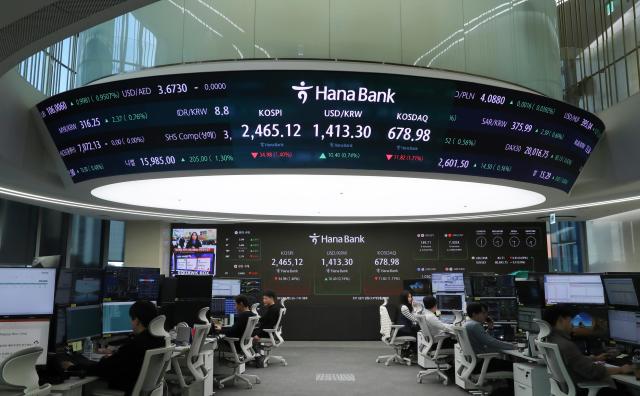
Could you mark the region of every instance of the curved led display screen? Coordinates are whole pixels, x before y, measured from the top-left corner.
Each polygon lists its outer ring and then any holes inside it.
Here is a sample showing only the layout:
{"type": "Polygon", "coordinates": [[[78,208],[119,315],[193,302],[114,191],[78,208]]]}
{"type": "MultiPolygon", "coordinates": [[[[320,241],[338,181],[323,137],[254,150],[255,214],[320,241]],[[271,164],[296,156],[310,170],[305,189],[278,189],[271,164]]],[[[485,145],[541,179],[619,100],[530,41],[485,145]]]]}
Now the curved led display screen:
{"type": "Polygon", "coordinates": [[[172,170],[302,168],[402,171],[446,173],[509,179],[552,187],[568,192],[604,130],[602,122],[593,115],[561,102],[525,92],[473,83],[433,78],[376,73],[329,71],[273,70],[212,72],[144,77],[88,86],[51,97],[37,106],[74,183],[109,176],[172,170]]]}

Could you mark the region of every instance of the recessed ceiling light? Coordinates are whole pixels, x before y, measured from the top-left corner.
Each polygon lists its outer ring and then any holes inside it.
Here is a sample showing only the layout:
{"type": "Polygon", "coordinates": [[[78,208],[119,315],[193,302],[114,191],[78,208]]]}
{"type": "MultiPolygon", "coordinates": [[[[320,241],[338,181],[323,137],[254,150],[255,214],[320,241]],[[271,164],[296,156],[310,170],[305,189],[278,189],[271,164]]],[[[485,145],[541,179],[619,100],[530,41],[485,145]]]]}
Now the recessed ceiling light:
{"type": "Polygon", "coordinates": [[[533,206],[545,202],[545,197],[539,193],[518,188],[483,183],[417,178],[380,176],[328,175],[279,175],[226,175],[181,177],[120,182],[99,187],[92,190],[92,195],[105,200],[136,206],[209,213],[219,213],[272,216],[357,217],[395,217],[492,212],[533,206]]]}

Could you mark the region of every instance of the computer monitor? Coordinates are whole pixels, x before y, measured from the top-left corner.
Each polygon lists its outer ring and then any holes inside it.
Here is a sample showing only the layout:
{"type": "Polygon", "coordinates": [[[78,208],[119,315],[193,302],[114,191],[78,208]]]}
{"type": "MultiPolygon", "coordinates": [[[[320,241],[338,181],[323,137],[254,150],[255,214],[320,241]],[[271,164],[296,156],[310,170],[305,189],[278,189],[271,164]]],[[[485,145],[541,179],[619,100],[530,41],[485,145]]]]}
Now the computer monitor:
{"type": "Polygon", "coordinates": [[[610,338],[618,342],[629,343],[629,344],[640,345],[640,312],[634,311],[612,310],[608,310],[609,330],[610,338]]]}
{"type": "Polygon", "coordinates": [[[605,307],[587,306],[572,306],[570,308],[573,316],[571,320],[572,328],[572,333],[575,338],[588,338],[607,339],[609,330],[608,319],[608,311],[605,307]]]}
{"type": "Polygon", "coordinates": [[[468,289],[466,293],[474,297],[515,297],[515,292],[514,275],[471,275],[471,283],[472,289],[471,293],[468,289]]]}
{"type": "Polygon", "coordinates": [[[544,294],[540,282],[537,280],[515,280],[515,286],[516,294],[518,298],[518,302],[522,305],[530,307],[541,307],[545,305],[544,294]]]}
{"type": "Polygon", "coordinates": [[[411,291],[415,300],[415,295],[428,295],[432,294],[431,287],[431,279],[404,279],[403,282],[403,290],[407,290],[411,291]]]}
{"type": "Polygon", "coordinates": [[[53,312],[55,285],[55,278],[56,274],[55,269],[45,268],[0,268],[0,316],[39,315],[51,315],[53,312]]]}
{"type": "Polygon", "coordinates": [[[602,279],[609,305],[628,307],[638,307],[639,303],[638,296],[640,277],[631,275],[608,275],[602,275],[602,279]]]}
{"type": "Polygon", "coordinates": [[[87,306],[68,307],[66,310],[66,341],[80,340],[85,338],[98,336],[102,334],[101,311],[99,305],[85,305],[87,306]]]}
{"type": "Polygon", "coordinates": [[[0,320],[0,362],[4,361],[8,356],[20,350],[35,346],[39,346],[43,348],[43,353],[37,358],[36,365],[45,365],[47,360],[50,320],[42,318],[43,319],[14,319],[0,320]]]}
{"type": "Polygon", "coordinates": [[[464,304],[465,296],[462,292],[462,294],[440,294],[436,295],[438,309],[442,311],[464,310],[464,304]]]}
{"type": "Polygon", "coordinates": [[[487,306],[489,315],[493,321],[498,322],[512,322],[517,320],[518,305],[516,299],[499,299],[483,299],[481,302],[487,306]]]}
{"type": "MultiPolygon", "coordinates": [[[[253,296],[258,297],[262,292],[262,280],[259,278],[248,278],[240,280],[240,294],[248,296],[253,296]]],[[[214,286],[216,282],[215,277],[213,282],[214,286]]],[[[215,290],[212,290],[212,293],[215,293],[215,290]]]]}
{"type": "Polygon", "coordinates": [[[129,314],[129,309],[135,302],[105,302],[102,306],[102,334],[108,334],[127,333],[132,332],[131,321],[129,314]]]}
{"type": "Polygon", "coordinates": [[[176,293],[176,299],[210,299],[212,294],[212,276],[206,275],[176,275],[177,282],[176,293]]]}
{"type": "Polygon", "coordinates": [[[175,324],[182,322],[187,323],[191,327],[196,323],[201,323],[198,319],[198,314],[201,309],[205,307],[210,307],[211,303],[211,299],[210,296],[208,300],[190,300],[180,301],[180,300],[175,303],[174,314],[174,318],[175,324]]]}
{"type": "Polygon", "coordinates": [[[55,299],[55,303],[60,305],[79,304],[94,304],[100,302],[102,295],[102,280],[103,274],[101,270],[89,269],[64,269],[60,271],[57,285],[55,299]]]}
{"type": "Polygon", "coordinates": [[[464,292],[464,284],[463,273],[455,272],[447,272],[443,273],[433,273],[431,278],[432,290],[433,294],[443,292],[447,293],[450,292],[464,292]]]}
{"type": "Polygon", "coordinates": [[[578,275],[574,274],[555,274],[544,276],[545,303],[550,304],[605,304],[604,292],[600,275],[582,274],[578,275]]]}
{"type": "Polygon", "coordinates": [[[214,278],[212,284],[212,296],[235,296],[240,294],[241,290],[241,280],[237,279],[218,279],[214,278]]]}
{"type": "Polygon", "coordinates": [[[114,267],[105,270],[104,279],[104,298],[115,300],[135,300],[142,299],[150,301],[159,299],[159,287],[160,273],[158,268],[128,267],[114,267]]]}
{"type": "Polygon", "coordinates": [[[537,333],[539,332],[539,327],[534,321],[534,319],[542,319],[542,312],[541,308],[536,308],[520,306],[518,309],[518,315],[517,319],[518,323],[518,329],[522,331],[527,331],[537,333]]]}
{"type": "Polygon", "coordinates": [[[177,289],[177,279],[174,277],[167,277],[162,275],[160,279],[160,291],[159,300],[161,306],[166,303],[171,303],[175,302],[177,289]]]}
{"type": "Polygon", "coordinates": [[[225,315],[229,315],[236,314],[236,308],[235,299],[233,298],[226,298],[225,301],[225,315]]]}

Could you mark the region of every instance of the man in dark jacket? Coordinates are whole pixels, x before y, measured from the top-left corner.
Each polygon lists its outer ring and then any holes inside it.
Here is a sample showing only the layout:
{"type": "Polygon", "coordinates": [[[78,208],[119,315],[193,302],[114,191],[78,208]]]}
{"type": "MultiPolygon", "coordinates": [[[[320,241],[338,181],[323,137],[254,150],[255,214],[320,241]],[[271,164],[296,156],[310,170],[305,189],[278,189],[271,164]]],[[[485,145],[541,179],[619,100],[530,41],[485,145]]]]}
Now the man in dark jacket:
{"type": "MultiPolygon", "coordinates": [[[[556,344],[562,357],[569,374],[574,382],[601,381],[608,382],[612,388],[603,388],[598,392],[598,396],[613,395],[629,395],[622,389],[615,389],[615,385],[612,380],[610,375],[621,374],[628,374],[633,372],[633,368],[630,364],[619,367],[607,367],[597,362],[606,358],[605,354],[597,356],[585,356],[571,339],[572,325],[571,321],[573,316],[571,310],[562,305],[556,305],[548,308],[544,312],[543,319],[549,323],[552,328],[552,332],[547,338],[547,342],[556,344]]],[[[587,391],[583,389],[577,389],[579,395],[586,395],[587,391]]]]}
{"type": "MultiPolygon", "coordinates": [[[[146,351],[150,349],[161,348],[165,346],[165,342],[163,338],[152,336],[148,329],[149,324],[157,315],[156,305],[148,301],[137,301],[130,307],[129,314],[131,321],[133,333],[133,337],[115,352],[102,358],[98,363],[85,366],[87,374],[93,376],[98,376],[107,381],[110,388],[123,391],[129,395],[133,389],[140,373],[146,351]]],[[[73,365],[71,362],[64,362],[63,366],[66,370],[73,365]]]]}
{"type": "Polygon", "coordinates": [[[248,298],[242,294],[235,297],[236,309],[236,313],[233,326],[223,327],[215,324],[215,329],[217,333],[223,334],[228,337],[237,338],[241,338],[243,335],[247,325],[248,319],[255,315],[250,310],[248,298]]]}
{"type": "Polygon", "coordinates": [[[254,332],[254,340],[257,341],[261,338],[269,338],[269,334],[263,329],[275,329],[279,318],[281,306],[277,302],[277,297],[275,292],[268,290],[263,293],[262,300],[262,306],[259,311],[260,317],[259,321],[254,332]]]}

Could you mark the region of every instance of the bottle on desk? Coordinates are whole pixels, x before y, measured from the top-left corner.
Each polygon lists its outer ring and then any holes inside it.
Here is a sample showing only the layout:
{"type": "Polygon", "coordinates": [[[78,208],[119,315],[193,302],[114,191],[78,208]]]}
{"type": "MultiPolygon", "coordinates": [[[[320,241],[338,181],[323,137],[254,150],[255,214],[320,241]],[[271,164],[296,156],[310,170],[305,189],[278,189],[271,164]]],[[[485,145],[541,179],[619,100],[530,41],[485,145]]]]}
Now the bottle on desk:
{"type": "Polygon", "coordinates": [[[94,348],[93,342],[90,337],[88,337],[84,340],[83,349],[83,354],[86,358],[90,359],[92,352],[93,354],[93,346],[94,348]]]}

